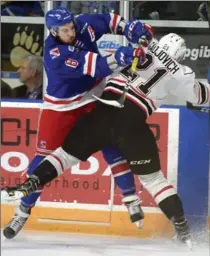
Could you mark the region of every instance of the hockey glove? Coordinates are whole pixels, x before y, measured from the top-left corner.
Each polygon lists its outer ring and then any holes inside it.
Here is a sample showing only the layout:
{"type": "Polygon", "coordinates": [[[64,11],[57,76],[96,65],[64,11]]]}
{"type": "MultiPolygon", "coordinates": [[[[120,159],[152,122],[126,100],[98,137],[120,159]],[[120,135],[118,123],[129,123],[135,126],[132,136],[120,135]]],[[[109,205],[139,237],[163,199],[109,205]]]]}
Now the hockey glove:
{"type": "Polygon", "coordinates": [[[145,57],[145,53],[142,47],[138,48],[135,48],[135,49],[130,46],[125,47],[123,46],[121,47],[119,47],[115,54],[115,58],[119,66],[126,66],[132,64],[133,59],[136,57],[138,57],[139,61],[138,63],[141,64],[145,61],[146,55],[145,57]]]}
{"type": "Polygon", "coordinates": [[[124,34],[129,42],[138,44],[143,36],[144,37],[146,38],[147,44],[152,40],[154,32],[152,28],[152,27],[147,24],[142,23],[138,20],[134,19],[132,19],[125,25],[124,34]]]}

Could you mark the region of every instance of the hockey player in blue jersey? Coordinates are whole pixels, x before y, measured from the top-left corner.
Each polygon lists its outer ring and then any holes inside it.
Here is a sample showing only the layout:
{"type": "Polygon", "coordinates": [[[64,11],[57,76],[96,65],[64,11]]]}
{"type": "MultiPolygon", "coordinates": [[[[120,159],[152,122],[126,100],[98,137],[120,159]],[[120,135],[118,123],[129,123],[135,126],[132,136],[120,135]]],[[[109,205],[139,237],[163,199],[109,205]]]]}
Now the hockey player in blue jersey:
{"type": "MultiPolygon", "coordinates": [[[[145,56],[142,49],[134,49],[131,47],[120,47],[115,53],[105,57],[100,56],[96,42],[104,34],[108,33],[123,34],[131,43],[138,43],[143,35],[149,42],[153,35],[151,27],[142,23],[137,20],[126,21],[120,16],[114,13],[106,14],[81,15],[76,18],[66,8],[60,8],[49,11],[46,15],[46,25],[50,32],[50,34],[45,41],[44,58],[44,64],[48,80],[48,84],[40,116],[38,128],[36,153],[28,169],[28,175],[30,176],[39,163],[48,155],[62,144],[66,136],[82,115],[91,111],[95,105],[93,95],[99,96],[103,91],[105,85],[104,78],[111,74],[117,67],[131,64],[134,57],[138,57],[142,62],[145,56]]],[[[122,190],[124,197],[124,202],[127,206],[131,215],[132,221],[138,221],[143,217],[139,213],[132,216],[132,207],[140,209],[139,199],[135,194],[135,189],[133,177],[129,168],[120,152],[114,149],[107,148],[103,150],[104,157],[113,170],[115,181],[122,190]],[[118,176],[118,172],[124,173],[124,177],[118,176]]],[[[13,238],[19,232],[29,218],[31,211],[40,195],[42,188],[37,192],[21,200],[21,204],[17,208],[15,215],[3,231],[6,238],[13,238]]]]}

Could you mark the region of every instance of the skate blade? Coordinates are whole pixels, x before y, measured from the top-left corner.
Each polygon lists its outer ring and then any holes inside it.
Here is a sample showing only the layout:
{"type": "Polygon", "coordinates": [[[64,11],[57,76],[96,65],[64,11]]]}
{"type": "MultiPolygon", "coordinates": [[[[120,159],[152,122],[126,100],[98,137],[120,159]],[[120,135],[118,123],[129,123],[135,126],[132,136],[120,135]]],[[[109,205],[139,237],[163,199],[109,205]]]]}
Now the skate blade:
{"type": "Polygon", "coordinates": [[[135,223],[138,229],[142,229],[143,227],[143,221],[142,220],[135,222],[135,223]]]}
{"type": "Polygon", "coordinates": [[[192,241],[190,240],[186,240],[185,242],[187,245],[189,250],[192,251],[193,247],[192,241]]]}
{"type": "Polygon", "coordinates": [[[5,201],[9,202],[19,200],[23,197],[24,197],[24,194],[22,192],[18,191],[14,191],[13,195],[8,194],[8,192],[4,190],[2,190],[1,193],[1,201],[5,201]]]}

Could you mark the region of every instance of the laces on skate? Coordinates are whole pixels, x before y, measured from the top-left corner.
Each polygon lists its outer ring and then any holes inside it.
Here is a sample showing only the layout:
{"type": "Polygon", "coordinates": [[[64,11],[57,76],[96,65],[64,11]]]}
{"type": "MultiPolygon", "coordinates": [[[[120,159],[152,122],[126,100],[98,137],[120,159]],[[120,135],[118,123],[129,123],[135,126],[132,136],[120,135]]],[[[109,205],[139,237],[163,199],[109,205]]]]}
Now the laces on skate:
{"type": "Polygon", "coordinates": [[[21,199],[23,197],[25,197],[36,191],[39,186],[39,178],[33,175],[27,179],[24,183],[16,186],[8,187],[10,186],[1,189],[1,200],[9,201],[13,201],[21,199]]]}

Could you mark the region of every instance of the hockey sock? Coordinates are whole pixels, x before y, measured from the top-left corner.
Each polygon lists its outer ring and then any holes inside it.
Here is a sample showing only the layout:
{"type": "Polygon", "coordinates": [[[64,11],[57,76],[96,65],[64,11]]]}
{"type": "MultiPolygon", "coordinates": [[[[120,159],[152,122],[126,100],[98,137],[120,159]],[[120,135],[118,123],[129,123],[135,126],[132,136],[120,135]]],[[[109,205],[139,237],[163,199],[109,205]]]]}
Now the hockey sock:
{"type": "Polygon", "coordinates": [[[58,173],[55,166],[50,162],[47,160],[45,160],[41,163],[40,163],[34,171],[33,174],[34,175],[39,178],[39,182],[40,186],[44,186],[45,185],[51,181],[58,176],[58,173]]]}
{"type": "Polygon", "coordinates": [[[39,182],[40,186],[44,186],[45,185],[61,174],[66,170],[79,163],[81,161],[80,160],[73,156],[69,154],[61,147],[59,147],[53,152],[47,156],[43,162],[39,164],[35,170],[33,171],[33,175],[37,176],[39,178],[39,182]]]}
{"type": "MultiPolygon", "coordinates": [[[[22,198],[21,203],[21,205],[26,206],[24,207],[30,208],[34,206],[39,197],[41,193],[42,192],[36,192],[32,194],[31,195],[24,198],[22,198]]],[[[37,155],[37,157],[36,155],[30,164],[27,172],[27,176],[33,175],[32,174],[34,170],[44,158],[44,156],[37,155]]]]}
{"type": "Polygon", "coordinates": [[[124,166],[121,164],[114,166],[110,166],[114,179],[116,185],[120,188],[121,192],[123,195],[124,196],[132,195],[136,193],[136,189],[134,180],[134,176],[126,162],[127,167],[125,171],[125,164],[124,166]],[[126,172],[128,173],[125,173],[126,172]]]}
{"type": "Polygon", "coordinates": [[[134,178],[134,176],[129,167],[127,162],[120,152],[119,150],[112,148],[106,148],[102,151],[105,159],[110,166],[112,174],[114,178],[115,184],[121,189],[121,193],[125,196],[135,194],[136,190],[134,178]]]}
{"type": "Polygon", "coordinates": [[[156,203],[162,211],[167,217],[169,220],[173,217],[178,218],[183,216],[184,214],[182,203],[177,193],[172,185],[167,181],[162,172],[163,171],[159,171],[146,175],[140,175],[139,177],[142,184],[152,196],[156,203]]]}
{"type": "Polygon", "coordinates": [[[167,218],[171,220],[173,218],[179,218],[184,216],[184,210],[182,204],[182,203],[178,194],[177,194],[170,196],[165,199],[158,204],[159,207],[162,211],[167,217],[167,218]]]}

